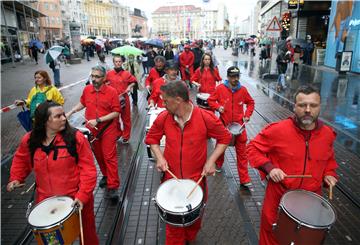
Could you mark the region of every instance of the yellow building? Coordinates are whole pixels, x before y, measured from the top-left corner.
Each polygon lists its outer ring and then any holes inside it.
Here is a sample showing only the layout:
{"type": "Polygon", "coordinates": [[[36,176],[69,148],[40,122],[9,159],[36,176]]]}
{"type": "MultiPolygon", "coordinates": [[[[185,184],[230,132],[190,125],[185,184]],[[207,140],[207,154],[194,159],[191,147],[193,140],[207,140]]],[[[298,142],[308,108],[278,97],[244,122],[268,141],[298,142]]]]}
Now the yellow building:
{"type": "Polygon", "coordinates": [[[111,12],[112,4],[109,0],[85,0],[84,5],[86,15],[87,14],[88,18],[87,29],[88,27],[87,33],[91,35],[98,36],[102,36],[104,37],[109,36],[113,33],[112,26],[112,16],[111,12]]]}

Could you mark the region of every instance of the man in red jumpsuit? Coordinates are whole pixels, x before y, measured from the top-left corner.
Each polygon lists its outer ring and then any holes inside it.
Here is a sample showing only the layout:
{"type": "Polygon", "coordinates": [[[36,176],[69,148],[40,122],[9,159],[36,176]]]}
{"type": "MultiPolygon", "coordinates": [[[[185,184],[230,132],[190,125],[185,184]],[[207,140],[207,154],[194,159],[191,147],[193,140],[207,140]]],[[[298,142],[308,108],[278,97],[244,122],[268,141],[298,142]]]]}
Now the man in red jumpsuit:
{"type": "Polygon", "coordinates": [[[131,107],[130,100],[128,94],[131,90],[131,89],[137,82],[136,78],[128,71],[124,70],[122,67],[123,62],[125,61],[125,57],[117,55],[113,56],[114,69],[106,73],[106,80],[108,84],[116,89],[119,97],[121,107],[120,118],[123,124],[123,129],[121,141],[122,143],[126,144],[129,142],[131,133],[131,107]]]}
{"type": "Polygon", "coordinates": [[[73,205],[78,205],[82,210],[82,219],[84,235],[84,244],[99,244],[96,232],[94,213],[94,202],[93,191],[96,184],[96,169],[93,157],[89,143],[82,133],[71,128],[66,118],[62,106],[54,102],[44,102],[37,107],[35,115],[35,124],[32,132],[25,134],[14,156],[10,172],[10,179],[6,190],[11,191],[20,186],[33,170],[35,174],[36,192],[36,204],[47,198],[55,196],[68,196],[74,199],[73,205]]]}
{"type": "Polygon", "coordinates": [[[166,74],[162,77],[157,79],[153,82],[153,88],[151,92],[151,94],[148,101],[149,103],[149,108],[156,106],[157,107],[164,108],[163,99],[162,101],[161,94],[161,86],[169,82],[183,82],[179,80],[178,79],[178,68],[177,64],[173,61],[167,61],[166,63],[165,70],[166,74]]]}
{"type": "Polygon", "coordinates": [[[180,60],[180,69],[183,82],[184,81],[190,81],[190,79],[193,75],[194,54],[190,51],[190,47],[189,45],[185,45],[184,50],[185,51],[181,53],[179,58],[180,60]]]}
{"type": "Polygon", "coordinates": [[[148,91],[151,92],[153,83],[156,79],[163,77],[163,76],[165,73],[165,65],[166,61],[164,57],[162,56],[156,56],[154,60],[155,63],[155,67],[151,68],[148,76],[145,81],[145,85],[148,91]]]}
{"type": "Polygon", "coordinates": [[[299,88],[295,94],[295,116],[266,126],[249,144],[247,148],[250,164],[254,167],[258,169],[262,177],[268,176],[269,179],[266,190],[261,218],[260,235],[260,244],[276,245],[278,242],[273,232],[272,225],[276,220],[278,208],[282,195],[287,191],[295,189],[302,189],[320,194],[322,185],[335,186],[337,180],[337,176],[335,171],[338,166],[334,158],[334,153],[333,144],[336,136],[333,130],[317,119],[320,113],[320,95],[317,89],[310,86],[304,86],[299,88]],[[287,175],[306,175],[312,175],[312,178],[286,178],[287,175]]]}
{"type": "Polygon", "coordinates": [[[108,196],[114,201],[118,201],[118,196],[117,191],[119,187],[120,183],[118,172],[117,150],[118,126],[117,118],[119,117],[120,105],[117,91],[112,87],[105,84],[106,70],[100,66],[94,66],[91,73],[92,84],[85,87],[79,102],[76,106],[67,113],[68,118],[74,113],[86,107],[85,118],[87,121],[87,126],[90,130],[92,134],[96,139],[92,144],[93,151],[103,176],[99,184],[101,188],[107,186],[108,190],[108,196]]]}
{"type": "MultiPolygon", "coordinates": [[[[219,155],[223,153],[231,139],[231,136],[216,116],[212,113],[197,107],[192,104],[189,99],[189,92],[184,82],[172,82],[166,84],[161,87],[163,100],[167,110],[160,113],[150,129],[145,139],[145,143],[150,145],[157,159],[157,169],[164,172],[163,182],[173,177],[165,170],[169,169],[179,178],[197,181],[203,176],[215,174],[215,161],[219,155]],[[207,138],[215,138],[218,143],[208,159],[207,158],[207,138]],[[164,134],[166,137],[166,143],[163,155],[159,145],[164,134]]],[[[198,232],[201,227],[201,218],[189,227],[177,227],[167,224],[166,227],[166,245],[182,245],[188,241],[194,241],[198,232]]],[[[205,178],[200,184],[205,193],[206,192],[206,181],[205,178]]],[[[204,200],[206,201],[206,193],[204,200]]]]}
{"type": "MultiPolygon", "coordinates": [[[[223,123],[227,127],[234,122],[241,125],[245,128],[243,124],[248,122],[254,110],[254,101],[244,86],[239,81],[240,72],[239,67],[233,66],[228,68],[227,75],[228,80],[225,80],[224,83],[217,86],[214,93],[212,93],[208,99],[208,103],[211,108],[218,111],[220,114],[220,118],[223,123]],[[244,105],[246,105],[246,110],[244,114],[244,105]]],[[[248,160],[246,154],[246,145],[247,137],[246,130],[243,130],[241,134],[235,136],[235,146],[237,162],[237,168],[241,184],[243,187],[247,187],[251,186],[251,180],[248,171],[248,160]]],[[[224,161],[224,155],[223,153],[216,162],[218,171],[220,171],[224,161]]]]}

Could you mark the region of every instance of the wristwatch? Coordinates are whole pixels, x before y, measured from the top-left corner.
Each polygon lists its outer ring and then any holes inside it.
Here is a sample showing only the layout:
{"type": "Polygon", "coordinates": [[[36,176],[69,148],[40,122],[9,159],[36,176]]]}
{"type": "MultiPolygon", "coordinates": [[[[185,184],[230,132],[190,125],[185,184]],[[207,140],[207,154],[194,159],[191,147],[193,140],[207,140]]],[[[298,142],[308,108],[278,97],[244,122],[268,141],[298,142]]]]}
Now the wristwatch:
{"type": "Polygon", "coordinates": [[[96,118],[96,121],[98,124],[102,122],[100,118],[96,118]]]}

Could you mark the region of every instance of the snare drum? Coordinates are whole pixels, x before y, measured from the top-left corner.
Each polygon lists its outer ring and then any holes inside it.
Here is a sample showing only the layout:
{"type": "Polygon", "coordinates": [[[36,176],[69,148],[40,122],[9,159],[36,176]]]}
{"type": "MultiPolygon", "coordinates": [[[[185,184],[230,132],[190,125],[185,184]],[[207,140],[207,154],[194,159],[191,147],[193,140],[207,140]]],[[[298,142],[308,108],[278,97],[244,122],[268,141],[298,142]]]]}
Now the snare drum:
{"type": "Polygon", "coordinates": [[[84,136],[89,140],[87,141],[92,141],[90,140],[94,137],[93,136],[91,132],[88,128],[84,127],[76,127],[76,129],[80,131],[80,132],[84,134],[84,136]]]}
{"type": "Polygon", "coordinates": [[[153,200],[155,202],[155,206],[157,207],[160,218],[166,223],[174,226],[181,227],[191,226],[194,222],[200,218],[203,212],[205,205],[203,201],[204,196],[201,187],[197,186],[195,190],[187,200],[187,196],[196,185],[195,181],[188,179],[171,179],[166,181],[160,185],[157,191],[156,196],[153,200]]]}
{"type": "Polygon", "coordinates": [[[240,135],[243,132],[244,128],[245,127],[240,124],[236,122],[234,122],[230,124],[227,127],[227,128],[232,135],[232,139],[229,145],[230,146],[234,146],[235,144],[236,136],[240,135]]]}
{"type": "MultiPolygon", "coordinates": [[[[154,109],[154,107],[152,110],[151,108],[147,114],[146,121],[146,133],[148,132],[159,114],[163,111],[167,109],[163,108],[158,108],[154,109]]],[[[148,157],[150,160],[154,160],[154,157],[151,150],[149,145],[147,145],[147,151],[148,157]]],[[[163,136],[160,142],[160,146],[163,147],[165,146],[165,141],[166,137],[164,136],[163,136]]]]}
{"type": "Polygon", "coordinates": [[[210,96],[210,94],[206,93],[198,93],[196,96],[196,101],[198,106],[205,109],[210,109],[209,105],[208,104],[207,100],[210,96]]]}
{"type": "Polygon", "coordinates": [[[31,211],[28,217],[28,222],[32,228],[33,233],[36,239],[38,244],[48,245],[53,244],[70,244],[78,238],[80,233],[79,215],[75,208],[71,206],[73,199],[66,196],[55,196],[46,199],[36,205],[31,211]]]}
{"type": "Polygon", "coordinates": [[[278,240],[279,244],[284,245],[294,244],[298,245],[319,244],[323,243],[326,235],[336,220],[336,215],[330,203],[322,197],[315,193],[303,190],[293,190],[295,191],[290,191],[284,194],[280,202],[277,223],[273,224],[274,232],[278,240]]]}

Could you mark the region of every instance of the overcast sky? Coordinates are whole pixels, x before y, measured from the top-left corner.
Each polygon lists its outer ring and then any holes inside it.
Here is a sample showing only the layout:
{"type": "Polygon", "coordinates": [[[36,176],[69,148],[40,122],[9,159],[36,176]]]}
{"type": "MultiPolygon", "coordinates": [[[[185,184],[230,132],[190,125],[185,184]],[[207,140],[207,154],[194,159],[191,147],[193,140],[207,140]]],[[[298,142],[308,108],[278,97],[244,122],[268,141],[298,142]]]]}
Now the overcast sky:
{"type": "Polygon", "coordinates": [[[151,19],[151,13],[161,6],[176,5],[190,4],[196,7],[208,8],[215,9],[220,2],[225,4],[229,13],[230,21],[233,22],[236,15],[240,21],[248,17],[252,8],[256,5],[257,0],[209,0],[207,3],[202,0],[143,0],[118,0],[122,3],[133,8],[138,8],[145,12],[148,18],[151,19]]]}

